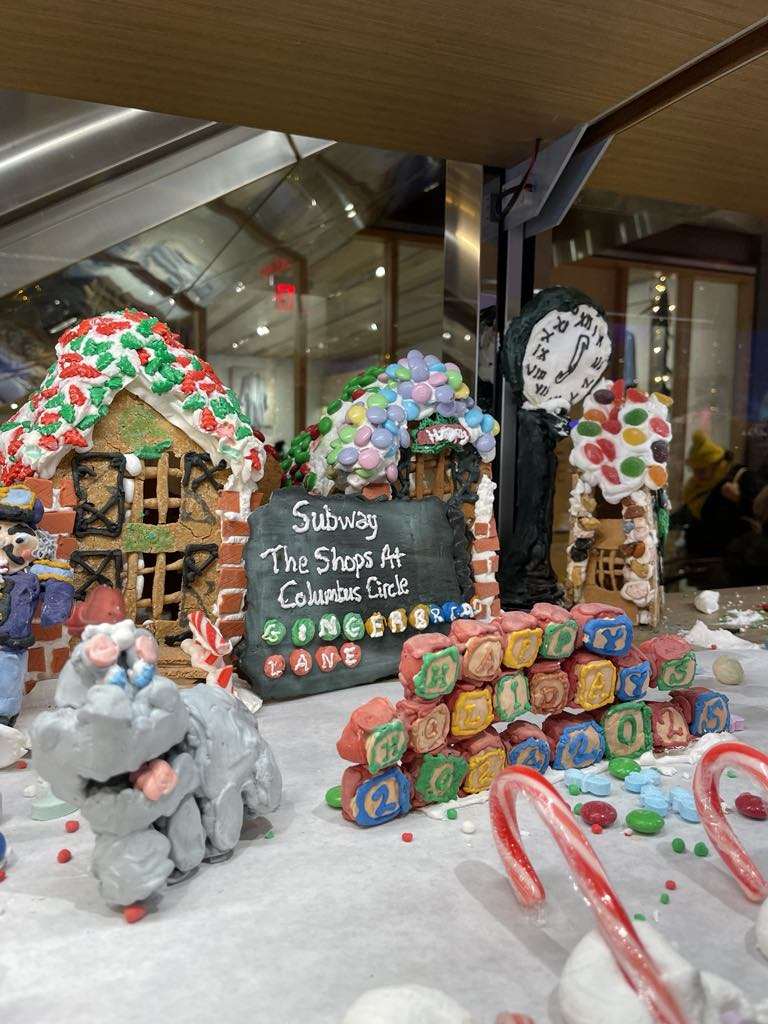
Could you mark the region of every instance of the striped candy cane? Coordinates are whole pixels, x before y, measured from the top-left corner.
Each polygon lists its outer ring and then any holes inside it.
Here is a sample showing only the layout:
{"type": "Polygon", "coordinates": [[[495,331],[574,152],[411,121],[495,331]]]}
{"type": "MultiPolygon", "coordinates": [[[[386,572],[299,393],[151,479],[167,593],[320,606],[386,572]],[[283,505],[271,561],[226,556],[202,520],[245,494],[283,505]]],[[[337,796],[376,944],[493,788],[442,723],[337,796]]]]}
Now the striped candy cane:
{"type": "Polygon", "coordinates": [[[768,791],[768,756],[755,748],[739,742],[726,742],[710,748],[703,756],[696,767],[693,782],[693,790],[696,806],[707,835],[749,900],[764,901],[768,896],[768,883],[744,849],[726,819],[721,803],[718,790],[720,776],[727,766],[739,769],[750,776],[768,791]]]}
{"type": "Polygon", "coordinates": [[[188,614],[188,623],[194,639],[204,648],[219,657],[229,654],[233,648],[230,641],[225,639],[216,626],[212,624],[202,611],[194,611],[188,614]]]}
{"type": "Polygon", "coordinates": [[[626,912],[609,882],[600,861],[577,823],[569,806],[548,781],[536,771],[523,766],[504,768],[491,785],[489,802],[491,823],[500,857],[519,902],[528,908],[544,901],[545,891],[522,845],[516,817],[516,800],[520,791],[528,796],[558,845],[580,889],[592,907],[601,934],[628,981],[643,1001],[658,1024],[686,1024],[686,1019],[641,942],[626,912]]]}

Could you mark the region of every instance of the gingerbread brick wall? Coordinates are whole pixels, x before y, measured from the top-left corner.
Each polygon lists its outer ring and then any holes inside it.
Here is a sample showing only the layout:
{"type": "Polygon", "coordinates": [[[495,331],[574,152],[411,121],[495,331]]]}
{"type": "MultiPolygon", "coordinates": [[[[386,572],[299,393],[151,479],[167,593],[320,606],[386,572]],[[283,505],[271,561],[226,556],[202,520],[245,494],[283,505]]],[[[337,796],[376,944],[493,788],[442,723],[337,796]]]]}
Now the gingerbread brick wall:
{"type": "MultiPolygon", "coordinates": [[[[38,527],[57,536],[57,557],[68,558],[78,545],[72,534],[75,516],[74,506],[76,500],[72,483],[68,480],[56,488],[51,480],[29,477],[23,484],[34,491],[46,510],[38,527]]],[[[36,682],[55,677],[68,659],[70,634],[64,625],[42,627],[36,617],[32,630],[37,642],[29,650],[27,690],[31,689],[36,682]]]]}
{"type": "Polygon", "coordinates": [[[483,614],[477,617],[486,620],[500,614],[501,610],[499,595],[499,585],[495,576],[499,566],[499,541],[494,517],[487,521],[475,520],[472,526],[473,541],[472,550],[472,564],[475,581],[475,596],[483,607],[483,614]]]}
{"type": "Polygon", "coordinates": [[[223,635],[235,644],[243,637],[245,626],[245,602],[247,583],[244,561],[245,545],[249,535],[248,518],[251,511],[259,507],[265,499],[265,495],[261,490],[252,493],[224,490],[218,495],[218,512],[221,522],[222,543],[219,549],[218,592],[214,621],[223,635]]]}

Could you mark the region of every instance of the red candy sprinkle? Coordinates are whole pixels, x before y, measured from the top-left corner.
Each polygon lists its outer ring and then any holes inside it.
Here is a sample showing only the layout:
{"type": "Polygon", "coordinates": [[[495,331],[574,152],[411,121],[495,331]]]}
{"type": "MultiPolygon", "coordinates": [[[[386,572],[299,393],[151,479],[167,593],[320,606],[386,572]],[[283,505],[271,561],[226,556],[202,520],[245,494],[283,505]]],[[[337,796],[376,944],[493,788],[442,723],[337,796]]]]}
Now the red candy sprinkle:
{"type": "Polygon", "coordinates": [[[129,924],[135,923],[142,919],[147,913],[147,909],[139,904],[134,904],[123,908],[122,913],[125,921],[129,924]]]}
{"type": "Polygon", "coordinates": [[[591,825],[591,832],[594,834],[602,834],[603,828],[600,824],[596,823],[591,825]]]}
{"type": "Polygon", "coordinates": [[[402,841],[406,843],[411,843],[413,840],[413,834],[410,832],[404,832],[401,836],[402,841]]]}
{"type": "Polygon", "coordinates": [[[677,889],[677,883],[673,880],[667,880],[665,883],[665,888],[668,890],[673,891],[677,889]]]}
{"type": "Polygon", "coordinates": [[[79,822],[73,819],[65,821],[65,831],[68,833],[73,833],[78,831],[80,826],[79,822]]]}
{"type": "Polygon", "coordinates": [[[735,805],[738,812],[745,817],[757,820],[766,820],[768,817],[768,803],[757,795],[748,792],[744,792],[735,798],[735,805]]]}
{"type": "Polygon", "coordinates": [[[6,877],[6,873],[4,869],[0,869],[0,882],[4,881],[6,877]]]}
{"type": "Polygon", "coordinates": [[[581,810],[581,816],[585,823],[591,826],[596,825],[600,826],[601,830],[613,824],[617,817],[617,811],[612,805],[602,801],[597,800],[595,801],[589,801],[583,804],[581,810]]]}
{"type": "Polygon", "coordinates": [[[25,760],[20,760],[15,763],[15,768],[21,770],[28,768],[28,762],[25,760]]]}
{"type": "Polygon", "coordinates": [[[62,864],[68,862],[72,859],[72,855],[70,850],[63,848],[57,854],[57,861],[62,864]]]}

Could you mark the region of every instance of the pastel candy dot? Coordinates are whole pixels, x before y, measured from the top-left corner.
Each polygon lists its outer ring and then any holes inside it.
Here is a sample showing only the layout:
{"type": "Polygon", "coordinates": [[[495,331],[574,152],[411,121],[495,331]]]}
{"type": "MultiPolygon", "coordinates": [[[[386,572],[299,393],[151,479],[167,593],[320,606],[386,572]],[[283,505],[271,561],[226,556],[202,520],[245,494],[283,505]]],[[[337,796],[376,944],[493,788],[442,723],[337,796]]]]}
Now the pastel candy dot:
{"type": "Polygon", "coordinates": [[[453,403],[454,411],[455,416],[463,416],[466,411],[467,407],[465,402],[460,400],[455,399],[453,403]]]}
{"type": "Polygon", "coordinates": [[[397,364],[391,364],[386,367],[385,373],[387,377],[391,379],[396,379],[398,367],[397,364]]]}
{"type": "Polygon", "coordinates": [[[411,379],[412,373],[411,369],[409,367],[399,366],[396,372],[397,379],[401,381],[407,381],[411,379]]]}
{"type": "Polygon", "coordinates": [[[484,433],[491,433],[495,422],[493,418],[490,414],[484,414],[482,422],[482,429],[484,433]]]}
{"type": "Polygon", "coordinates": [[[453,400],[448,402],[439,402],[436,407],[436,410],[438,414],[446,418],[454,416],[456,412],[455,403],[453,400]]]}
{"type": "Polygon", "coordinates": [[[380,427],[373,431],[371,438],[371,443],[376,447],[380,449],[387,449],[391,443],[391,435],[389,431],[382,427],[380,427]]]}
{"type": "Polygon", "coordinates": [[[644,423],[648,418],[648,414],[645,409],[637,408],[628,410],[624,416],[624,422],[631,426],[638,426],[644,423]]]}
{"type": "Polygon", "coordinates": [[[413,384],[410,382],[403,382],[398,385],[398,393],[401,398],[406,399],[410,399],[412,395],[413,388],[413,384]]]}
{"type": "Polygon", "coordinates": [[[348,467],[353,465],[357,462],[358,450],[352,447],[346,447],[339,452],[337,457],[338,461],[342,466],[346,466],[348,467]]]}
{"type": "Polygon", "coordinates": [[[496,436],[500,433],[500,424],[498,421],[494,420],[494,424],[493,426],[492,433],[495,437],[496,436]]]}
{"type": "Polygon", "coordinates": [[[495,448],[495,441],[492,435],[482,433],[475,443],[475,447],[479,452],[483,453],[492,452],[495,448]]]}
{"type": "Polygon", "coordinates": [[[388,419],[383,423],[383,428],[390,432],[392,435],[397,435],[399,431],[399,426],[392,419],[388,419]]]}
{"type": "Polygon", "coordinates": [[[413,360],[413,361],[424,362],[424,356],[421,351],[416,349],[411,349],[413,350],[409,350],[406,357],[409,363],[413,360]]]}
{"type": "Polygon", "coordinates": [[[447,367],[445,364],[438,359],[437,361],[430,364],[430,368],[432,372],[436,372],[444,374],[446,373],[447,367]]]}
{"type": "Polygon", "coordinates": [[[398,477],[398,468],[393,464],[391,464],[386,467],[385,473],[387,478],[391,483],[397,481],[398,477]]]}
{"type": "Polygon", "coordinates": [[[577,426],[576,431],[580,436],[589,437],[595,437],[601,434],[602,430],[600,424],[590,420],[582,420],[577,426]]]}
{"type": "Polygon", "coordinates": [[[359,454],[359,462],[361,467],[366,470],[371,470],[376,468],[380,462],[380,454],[373,448],[367,448],[359,454]]]}
{"type": "Polygon", "coordinates": [[[640,446],[646,443],[647,439],[647,436],[645,432],[635,427],[628,427],[622,431],[622,437],[626,444],[633,446],[640,446]]]}
{"type": "Polygon", "coordinates": [[[679,837],[675,837],[672,841],[671,845],[674,852],[679,854],[684,853],[686,849],[686,845],[684,840],[679,837]]]}
{"type": "Polygon", "coordinates": [[[447,385],[447,375],[442,372],[436,372],[436,370],[433,366],[430,376],[430,382],[435,389],[443,385],[447,385]]]}
{"type": "Polygon", "coordinates": [[[363,426],[358,429],[354,437],[354,442],[357,446],[362,447],[369,443],[372,432],[371,428],[367,426],[363,426]]]}
{"type": "Polygon", "coordinates": [[[596,444],[592,443],[585,443],[583,451],[585,456],[592,464],[599,465],[604,459],[604,454],[596,444]]]}
{"type": "Polygon", "coordinates": [[[357,475],[365,479],[369,479],[373,475],[373,471],[369,469],[359,468],[356,471],[357,475]]]}
{"type": "Polygon", "coordinates": [[[427,366],[431,367],[436,365],[440,365],[440,359],[433,354],[427,354],[424,358],[427,366]]]}
{"type": "Polygon", "coordinates": [[[339,437],[344,444],[347,444],[353,441],[355,433],[354,427],[350,425],[344,425],[339,430],[339,437]]]}
{"type": "Polygon", "coordinates": [[[636,478],[642,475],[646,469],[644,460],[635,456],[631,456],[622,460],[620,466],[621,472],[626,476],[632,478],[636,478]]]}
{"type": "Polygon", "coordinates": [[[424,382],[428,380],[429,376],[429,370],[426,365],[423,363],[413,367],[412,372],[412,380],[415,382],[424,382]]]}
{"type": "Polygon", "coordinates": [[[403,427],[400,429],[399,436],[399,442],[401,447],[409,447],[411,443],[411,439],[410,434],[407,429],[403,427]]]}
{"type": "Polygon", "coordinates": [[[387,418],[387,414],[385,408],[378,406],[369,407],[367,411],[367,417],[369,422],[374,425],[381,425],[387,418]]]}
{"type": "Polygon", "coordinates": [[[458,370],[448,369],[446,374],[448,385],[455,391],[463,384],[461,374],[458,370]]]}
{"type": "Polygon", "coordinates": [[[402,407],[396,404],[392,404],[387,408],[388,418],[397,423],[402,423],[405,419],[405,414],[402,407]]]}
{"type": "Polygon", "coordinates": [[[385,408],[391,400],[389,400],[380,393],[376,394],[370,394],[367,398],[367,404],[369,408],[376,407],[380,407],[385,408]]]}
{"type": "Polygon", "coordinates": [[[470,393],[468,385],[465,383],[463,383],[456,389],[455,396],[458,399],[466,399],[469,397],[470,393]]]}
{"type": "Polygon", "coordinates": [[[668,477],[667,470],[662,466],[653,465],[648,468],[648,476],[650,480],[656,488],[660,488],[666,485],[668,477]]]}
{"type": "Polygon", "coordinates": [[[652,835],[657,833],[663,828],[664,822],[664,818],[659,814],[652,810],[644,808],[637,808],[630,811],[626,816],[625,821],[627,826],[637,833],[652,835]]]}
{"type": "Polygon", "coordinates": [[[469,409],[466,414],[465,419],[466,425],[473,428],[481,425],[483,418],[483,413],[479,408],[475,407],[469,409]]]}
{"type": "Polygon", "coordinates": [[[432,390],[428,384],[424,383],[417,383],[413,385],[412,396],[413,401],[417,403],[425,404],[431,400],[432,394],[432,390]]]}
{"type": "Polygon", "coordinates": [[[408,421],[410,421],[418,419],[420,415],[420,410],[416,402],[408,399],[403,401],[403,410],[408,421]]]}
{"type": "Polygon", "coordinates": [[[379,393],[381,397],[385,398],[388,404],[394,402],[397,397],[397,392],[390,388],[382,388],[379,393]]]}
{"type": "Polygon", "coordinates": [[[331,449],[326,455],[326,461],[329,465],[333,465],[336,463],[338,456],[338,449],[331,449]]]}
{"type": "Polygon", "coordinates": [[[347,411],[346,418],[349,423],[353,425],[358,426],[363,423],[366,417],[366,409],[360,404],[353,404],[347,411]]]}
{"type": "Polygon", "coordinates": [[[435,400],[438,402],[452,402],[454,397],[454,390],[448,385],[441,385],[435,389],[435,400]]]}

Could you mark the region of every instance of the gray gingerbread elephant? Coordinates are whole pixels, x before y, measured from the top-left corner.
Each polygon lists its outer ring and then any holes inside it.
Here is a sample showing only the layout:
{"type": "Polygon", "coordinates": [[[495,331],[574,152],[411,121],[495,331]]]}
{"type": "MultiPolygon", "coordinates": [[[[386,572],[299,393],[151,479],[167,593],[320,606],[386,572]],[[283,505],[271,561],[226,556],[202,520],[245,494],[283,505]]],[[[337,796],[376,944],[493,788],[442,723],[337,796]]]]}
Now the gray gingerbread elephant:
{"type": "Polygon", "coordinates": [[[84,628],[82,639],[61,672],[55,696],[56,709],[42,713],[35,723],[32,741],[36,769],[59,798],[77,805],[97,836],[92,867],[106,902],[128,907],[195,871],[201,862],[228,859],[238,841],[244,819],[275,810],[281,797],[281,776],[270,747],[261,736],[255,715],[227,689],[204,683],[181,692],[172,681],[156,673],[158,646],[150,633],[129,621],[84,628]]]}

